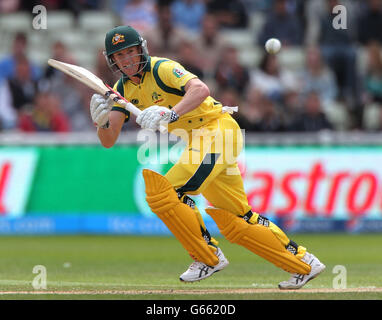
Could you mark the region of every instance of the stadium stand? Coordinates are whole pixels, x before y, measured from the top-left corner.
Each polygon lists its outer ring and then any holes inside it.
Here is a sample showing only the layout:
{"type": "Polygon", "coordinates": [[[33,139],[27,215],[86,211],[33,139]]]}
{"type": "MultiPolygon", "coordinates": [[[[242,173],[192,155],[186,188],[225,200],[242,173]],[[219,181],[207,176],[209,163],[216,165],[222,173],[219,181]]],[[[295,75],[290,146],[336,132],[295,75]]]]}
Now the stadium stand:
{"type": "MultiPolygon", "coordinates": [[[[47,20],[47,30],[34,30],[32,26],[33,13],[22,7],[14,12],[0,13],[0,60],[12,52],[12,42],[17,32],[24,32],[27,36],[28,42],[27,57],[35,63],[46,69],[46,60],[52,56],[53,45],[59,40],[66,46],[76,62],[81,65],[94,71],[96,67],[98,52],[104,47],[104,36],[106,31],[121,23],[121,17],[115,10],[115,2],[99,1],[93,10],[78,6],[76,10],[70,7],[60,6],[48,11],[47,20]]],[[[361,126],[356,129],[375,130],[380,127],[380,117],[381,101],[375,101],[363,92],[364,78],[370,57],[366,46],[354,40],[354,46],[356,50],[356,67],[360,92],[359,96],[363,106],[355,113],[349,106],[347,100],[340,96],[328,105],[324,105],[323,110],[335,129],[340,131],[354,129],[354,117],[360,117],[361,126]]],[[[265,53],[264,48],[258,44],[257,40],[272,6],[252,5],[247,13],[248,21],[248,28],[221,28],[219,33],[226,42],[234,46],[237,50],[239,62],[249,71],[257,70],[261,60],[265,53]]],[[[307,44],[312,44],[306,40],[302,46],[284,46],[276,59],[281,68],[297,75],[304,69],[307,44]]],[[[304,31],[309,30],[310,22],[307,14],[304,10],[304,6],[310,8],[309,18],[316,11],[312,9],[312,1],[287,1],[289,10],[305,19],[304,31]]],[[[352,14],[364,12],[368,4],[361,1],[356,1],[352,5],[352,14]],[[360,8],[356,12],[354,8],[360,8]]],[[[207,73],[205,81],[210,84],[217,94],[222,91],[213,80],[213,69],[207,73]]],[[[322,0],[317,0],[314,4],[322,14],[326,2],[322,0]]],[[[281,112],[285,112],[282,101],[274,101],[281,112]]],[[[167,5],[172,1],[156,1],[159,6],[167,5]]],[[[246,99],[244,94],[238,96],[238,105],[246,99]]],[[[168,57],[176,57],[177,52],[168,52],[168,57]]],[[[198,48],[200,57],[203,57],[203,48],[198,48]]],[[[128,1],[118,1],[120,5],[128,1]]],[[[319,19],[314,19],[315,24],[319,19]]],[[[249,91],[249,87],[243,91],[249,91]]],[[[380,78],[378,83],[382,83],[380,78]]]]}

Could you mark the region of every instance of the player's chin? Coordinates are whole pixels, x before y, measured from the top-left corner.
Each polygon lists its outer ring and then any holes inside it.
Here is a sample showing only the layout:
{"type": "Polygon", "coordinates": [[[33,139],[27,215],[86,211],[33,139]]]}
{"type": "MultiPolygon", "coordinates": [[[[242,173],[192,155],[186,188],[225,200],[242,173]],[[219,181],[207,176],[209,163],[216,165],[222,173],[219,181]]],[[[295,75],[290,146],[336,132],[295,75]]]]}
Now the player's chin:
{"type": "Polygon", "coordinates": [[[133,76],[137,73],[138,69],[135,65],[134,67],[123,67],[122,70],[125,75],[129,77],[133,76]]]}

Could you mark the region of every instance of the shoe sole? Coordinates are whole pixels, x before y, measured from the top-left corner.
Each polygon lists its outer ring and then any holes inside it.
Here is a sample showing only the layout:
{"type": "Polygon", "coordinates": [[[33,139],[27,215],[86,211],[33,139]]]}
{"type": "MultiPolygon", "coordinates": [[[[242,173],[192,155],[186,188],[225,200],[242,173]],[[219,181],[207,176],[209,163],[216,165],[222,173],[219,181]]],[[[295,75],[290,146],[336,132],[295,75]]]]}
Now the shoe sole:
{"type": "Polygon", "coordinates": [[[179,278],[181,282],[187,283],[198,282],[205,279],[222,270],[227,266],[229,265],[229,262],[226,263],[228,264],[226,264],[221,268],[219,270],[213,271],[210,275],[203,277],[199,279],[193,280],[185,280],[180,277],[181,278],[179,278]]]}
{"type": "Polygon", "coordinates": [[[297,290],[301,288],[305,285],[310,281],[314,279],[323,272],[326,268],[326,266],[325,265],[321,265],[323,266],[321,270],[320,270],[314,275],[309,278],[305,283],[298,287],[283,287],[279,285],[278,286],[279,289],[282,290],[297,290]]]}

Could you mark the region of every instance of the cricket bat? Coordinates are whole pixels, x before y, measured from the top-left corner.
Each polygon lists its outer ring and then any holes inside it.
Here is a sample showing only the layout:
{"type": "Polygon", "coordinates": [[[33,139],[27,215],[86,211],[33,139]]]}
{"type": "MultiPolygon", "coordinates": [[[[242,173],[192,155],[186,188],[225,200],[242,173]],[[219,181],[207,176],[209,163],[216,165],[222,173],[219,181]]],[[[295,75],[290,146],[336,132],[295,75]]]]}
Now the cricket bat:
{"type": "MultiPolygon", "coordinates": [[[[110,97],[115,103],[124,108],[132,113],[137,117],[142,111],[114,90],[108,85],[104,83],[101,79],[88,70],[82,67],[52,59],[48,59],[48,64],[53,67],[76,79],[95,91],[96,92],[106,97],[110,97]]],[[[161,125],[159,129],[161,133],[167,133],[167,128],[161,125]]]]}

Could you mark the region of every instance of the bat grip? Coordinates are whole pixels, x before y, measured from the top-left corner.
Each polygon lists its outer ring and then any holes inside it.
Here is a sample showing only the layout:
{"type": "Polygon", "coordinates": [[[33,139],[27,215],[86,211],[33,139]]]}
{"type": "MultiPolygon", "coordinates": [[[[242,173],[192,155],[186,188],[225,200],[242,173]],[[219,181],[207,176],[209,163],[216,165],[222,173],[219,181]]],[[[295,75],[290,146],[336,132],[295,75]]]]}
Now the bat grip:
{"type": "Polygon", "coordinates": [[[159,130],[162,134],[166,134],[168,132],[167,128],[163,125],[161,125],[159,126],[159,130]]]}
{"type": "MultiPolygon", "coordinates": [[[[110,97],[112,100],[118,104],[123,106],[137,116],[140,114],[141,110],[140,110],[132,104],[117,92],[116,92],[109,87],[110,90],[105,93],[105,97],[110,97]]],[[[159,130],[162,134],[166,134],[168,131],[166,126],[160,124],[159,129],[159,130]]]]}
{"type": "Polygon", "coordinates": [[[119,103],[118,102],[119,100],[123,100],[127,102],[128,102],[127,100],[116,92],[112,90],[110,90],[105,93],[105,97],[110,98],[115,102],[119,103]],[[114,97],[111,96],[114,95],[114,97]]]}

